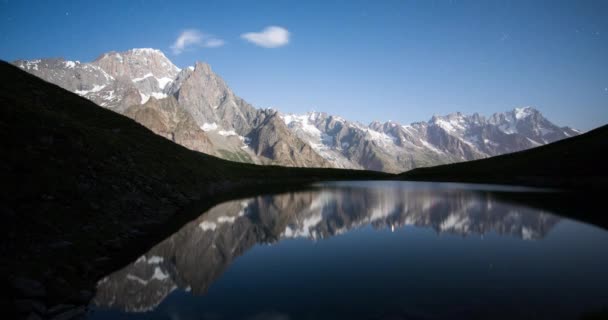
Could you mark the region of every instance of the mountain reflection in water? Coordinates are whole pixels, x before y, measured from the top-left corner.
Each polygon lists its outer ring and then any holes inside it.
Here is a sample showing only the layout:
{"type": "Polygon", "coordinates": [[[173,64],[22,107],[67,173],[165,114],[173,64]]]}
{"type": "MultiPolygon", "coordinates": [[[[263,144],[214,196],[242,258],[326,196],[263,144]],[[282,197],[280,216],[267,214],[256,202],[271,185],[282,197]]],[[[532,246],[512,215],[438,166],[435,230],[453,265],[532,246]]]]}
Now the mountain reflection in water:
{"type": "Polygon", "coordinates": [[[167,295],[178,288],[200,295],[205,293],[213,282],[220,277],[235,259],[257,244],[272,244],[287,238],[301,237],[316,240],[335,236],[370,224],[373,228],[394,230],[406,225],[431,228],[438,233],[450,233],[465,236],[473,234],[481,235],[491,232],[526,239],[541,239],[560,221],[556,216],[533,209],[518,207],[498,201],[492,193],[457,188],[415,187],[407,184],[403,187],[383,186],[366,187],[364,183],[351,185],[329,184],[312,190],[274,195],[267,195],[219,204],[185,226],[181,230],[157,245],[130,265],[99,281],[94,304],[130,312],[141,312],[153,309],[163,301],[167,295]]]}

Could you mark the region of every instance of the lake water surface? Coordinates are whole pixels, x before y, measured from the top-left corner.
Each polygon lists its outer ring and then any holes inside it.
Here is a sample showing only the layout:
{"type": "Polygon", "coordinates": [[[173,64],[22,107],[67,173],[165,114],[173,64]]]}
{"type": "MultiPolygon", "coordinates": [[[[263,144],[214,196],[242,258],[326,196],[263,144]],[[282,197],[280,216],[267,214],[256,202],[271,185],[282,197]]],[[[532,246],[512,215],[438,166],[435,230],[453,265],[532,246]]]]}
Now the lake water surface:
{"type": "Polygon", "coordinates": [[[497,192],[544,192],[522,188],[459,184],[395,182],[337,182],[318,184],[304,191],[262,196],[222,203],[209,210],[126,267],[100,280],[89,314],[90,319],[421,319],[531,318],[570,319],[608,306],[608,233],[603,229],[557,216],[549,212],[503,201],[497,192]]]}

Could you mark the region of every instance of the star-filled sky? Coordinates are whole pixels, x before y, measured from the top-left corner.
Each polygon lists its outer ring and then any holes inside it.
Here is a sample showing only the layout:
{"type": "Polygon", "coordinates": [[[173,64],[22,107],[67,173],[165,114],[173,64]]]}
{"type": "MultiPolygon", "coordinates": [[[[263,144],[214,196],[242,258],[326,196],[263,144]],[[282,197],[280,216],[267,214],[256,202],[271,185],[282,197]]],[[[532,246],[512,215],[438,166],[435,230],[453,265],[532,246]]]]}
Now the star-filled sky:
{"type": "Polygon", "coordinates": [[[146,47],[161,49],[179,68],[193,65],[196,60],[208,62],[238,95],[257,107],[271,107],[287,112],[323,111],[361,122],[394,120],[404,123],[428,120],[432,115],[456,112],[489,114],[523,106],[535,106],[555,123],[586,130],[608,123],[608,0],[544,1],[440,0],[400,1],[288,1],[231,1],[176,1],[0,0],[0,59],[6,60],[63,57],[70,60],[91,61],[104,52],[146,47]]]}

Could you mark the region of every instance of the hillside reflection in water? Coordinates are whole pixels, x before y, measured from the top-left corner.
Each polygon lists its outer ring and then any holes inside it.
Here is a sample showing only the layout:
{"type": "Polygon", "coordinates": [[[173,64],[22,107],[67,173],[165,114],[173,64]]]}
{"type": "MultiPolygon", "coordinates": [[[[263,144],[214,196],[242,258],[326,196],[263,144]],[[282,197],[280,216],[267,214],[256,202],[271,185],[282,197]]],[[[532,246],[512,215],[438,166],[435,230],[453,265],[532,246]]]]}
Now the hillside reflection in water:
{"type": "MultiPolygon", "coordinates": [[[[310,190],[231,201],[217,205],[153,248],[128,266],[99,281],[91,318],[163,318],[172,313],[181,317],[230,319],[254,316],[268,317],[285,316],[290,319],[333,317],[377,318],[418,315],[426,317],[453,315],[469,316],[484,315],[500,310],[499,314],[523,316],[527,307],[536,312],[562,315],[579,312],[577,302],[550,310],[537,310],[556,297],[553,292],[537,298],[533,290],[521,295],[521,302],[508,296],[514,290],[547,287],[565,290],[574,283],[563,277],[583,275],[594,276],[598,265],[584,271],[592,250],[587,250],[576,272],[569,263],[561,264],[561,255],[555,253],[556,243],[567,243],[574,235],[571,230],[592,230],[602,245],[608,244],[607,232],[538,210],[499,201],[493,192],[471,185],[389,182],[322,183],[310,190]],[[553,241],[542,240],[563,224],[563,233],[553,241]],[[417,291],[420,296],[413,299],[407,290],[417,291]],[[563,283],[552,281],[555,272],[563,283]],[[310,295],[324,296],[311,301],[310,295]],[[281,292],[290,299],[282,301],[281,292]],[[455,301],[444,301],[456,295],[455,301]]],[[[608,284],[607,275],[600,274],[595,285],[608,284]]],[[[607,258],[598,258],[595,262],[608,268],[607,258]]],[[[578,243],[586,236],[577,236],[578,243]]]]}

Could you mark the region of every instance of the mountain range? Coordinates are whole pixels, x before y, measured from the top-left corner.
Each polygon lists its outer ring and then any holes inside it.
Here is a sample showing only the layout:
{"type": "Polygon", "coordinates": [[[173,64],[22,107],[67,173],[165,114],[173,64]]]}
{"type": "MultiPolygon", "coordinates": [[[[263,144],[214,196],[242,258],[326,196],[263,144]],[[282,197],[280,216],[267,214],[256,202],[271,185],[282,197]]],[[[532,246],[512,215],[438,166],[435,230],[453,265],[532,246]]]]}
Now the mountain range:
{"type": "Polygon", "coordinates": [[[364,169],[396,173],[416,168],[485,158],[532,148],[580,134],[576,129],[556,125],[548,120],[537,110],[531,107],[518,108],[486,117],[478,114],[466,115],[459,113],[433,117],[428,121],[404,125],[391,121],[383,123],[375,122],[366,125],[322,112],[310,112],[306,114],[287,114],[271,109],[257,109],[236,95],[208,64],[199,62],[182,70],[173,64],[159,49],[132,49],[124,52],[109,52],[88,63],[61,59],[17,60],[13,64],[30,73],[84,97],[101,106],[134,119],[157,134],[188,148],[230,160],[258,164],[273,164],[286,166],[364,169]]]}

